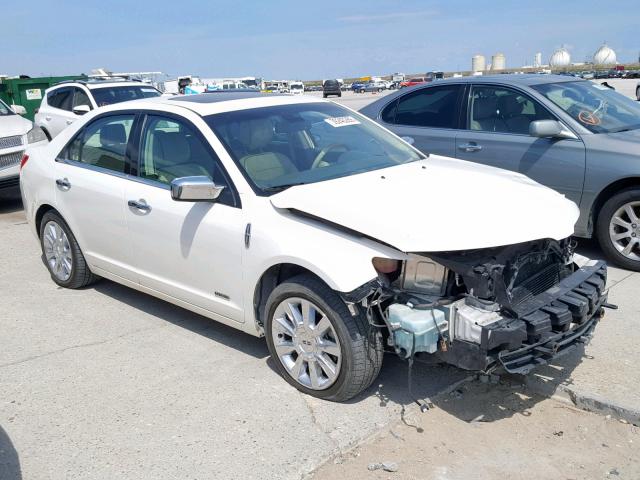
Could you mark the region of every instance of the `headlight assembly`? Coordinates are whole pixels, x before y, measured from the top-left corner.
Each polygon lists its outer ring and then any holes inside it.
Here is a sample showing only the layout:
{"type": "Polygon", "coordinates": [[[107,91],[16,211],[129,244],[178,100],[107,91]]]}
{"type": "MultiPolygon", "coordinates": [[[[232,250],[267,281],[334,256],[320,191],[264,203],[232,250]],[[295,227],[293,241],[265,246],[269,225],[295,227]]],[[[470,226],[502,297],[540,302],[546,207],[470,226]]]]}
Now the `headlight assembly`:
{"type": "Polygon", "coordinates": [[[43,130],[39,127],[38,126],[34,126],[27,134],[27,141],[30,145],[31,144],[47,140],[47,137],[43,130]]]}

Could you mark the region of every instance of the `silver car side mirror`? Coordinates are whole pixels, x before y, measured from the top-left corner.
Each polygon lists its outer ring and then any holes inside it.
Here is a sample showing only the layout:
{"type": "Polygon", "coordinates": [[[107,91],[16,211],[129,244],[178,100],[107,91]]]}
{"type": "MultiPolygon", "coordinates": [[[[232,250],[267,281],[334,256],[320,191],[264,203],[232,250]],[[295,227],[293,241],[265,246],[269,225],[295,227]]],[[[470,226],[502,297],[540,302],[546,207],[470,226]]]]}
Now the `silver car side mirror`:
{"type": "Polygon", "coordinates": [[[574,134],[570,131],[560,122],[553,120],[538,120],[530,123],[529,128],[529,135],[534,137],[545,138],[576,138],[574,134]]]}
{"type": "Polygon", "coordinates": [[[25,107],[21,105],[18,105],[15,104],[11,105],[11,108],[15,114],[22,115],[26,115],[27,112],[25,107]]]}
{"type": "Polygon", "coordinates": [[[193,201],[191,202],[206,201],[213,202],[217,200],[225,187],[216,185],[208,176],[191,176],[189,177],[182,177],[174,179],[171,183],[171,191],[172,199],[176,201],[193,201]]]}

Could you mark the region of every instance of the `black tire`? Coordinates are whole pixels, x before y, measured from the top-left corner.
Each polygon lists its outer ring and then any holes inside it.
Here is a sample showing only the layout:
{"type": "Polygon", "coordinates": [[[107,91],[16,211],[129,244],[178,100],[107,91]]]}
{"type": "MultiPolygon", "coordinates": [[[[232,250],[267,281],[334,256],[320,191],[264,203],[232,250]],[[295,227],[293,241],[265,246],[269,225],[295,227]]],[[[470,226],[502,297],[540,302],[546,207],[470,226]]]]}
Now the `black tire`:
{"type": "Polygon", "coordinates": [[[323,94],[323,98],[325,98],[326,100],[327,96],[326,94],[325,94],[323,94]]]}
{"type": "Polygon", "coordinates": [[[612,218],[617,210],[627,203],[640,201],[640,188],[635,187],[620,192],[609,199],[603,206],[598,214],[596,226],[596,233],[599,244],[607,258],[616,264],[626,269],[636,271],[640,271],[640,262],[626,257],[615,248],[609,234],[609,229],[612,218]]]}
{"type": "Polygon", "coordinates": [[[377,377],[381,369],[383,357],[383,340],[379,330],[370,326],[364,314],[360,311],[357,316],[352,316],[343,300],[322,281],[310,274],[303,274],[290,279],[276,287],[267,299],[264,318],[265,334],[270,354],[281,376],[290,384],[302,392],[326,400],[340,402],[348,400],[367,389],[377,377]],[[312,302],[324,311],[335,331],[341,346],[342,364],[337,378],[333,384],[324,390],[316,390],[308,388],[298,382],[287,372],[277,355],[272,336],[272,321],[277,306],[288,297],[300,297],[312,302]]]}
{"type": "Polygon", "coordinates": [[[63,218],[56,211],[48,211],[43,217],[40,226],[40,240],[43,260],[50,274],[53,281],[60,286],[71,289],[78,289],[89,285],[100,279],[90,271],[76,239],[71,230],[63,218]],[[62,281],[55,275],[46,259],[44,243],[44,231],[47,224],[52,221],[59,225],[66,235],[69,242],[72,260],[71,276],[65,281],[62,281]]]}
{"type": "Polygon", "coordinates": [[[640,88],[637,88],[636,93],[637,101],[640,101],[640,88]]]}

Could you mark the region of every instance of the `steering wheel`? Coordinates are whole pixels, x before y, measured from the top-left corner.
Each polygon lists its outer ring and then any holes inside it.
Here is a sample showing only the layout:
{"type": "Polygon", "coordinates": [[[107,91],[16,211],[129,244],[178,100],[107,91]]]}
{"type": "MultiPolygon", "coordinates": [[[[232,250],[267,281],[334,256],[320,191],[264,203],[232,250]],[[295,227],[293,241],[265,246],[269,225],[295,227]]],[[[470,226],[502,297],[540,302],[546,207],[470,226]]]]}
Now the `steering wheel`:
{"type": "Polygon", "coordinates": [[[318,153],[313,162],[311,166],[311,169],[319,168],[321,163],[324,159],[328,152],[329,152],[340,147],[347,151],[348,149],[344,144],[340,144],[334,143],[336,144],[331,144],[326,146],[318,153]]]}

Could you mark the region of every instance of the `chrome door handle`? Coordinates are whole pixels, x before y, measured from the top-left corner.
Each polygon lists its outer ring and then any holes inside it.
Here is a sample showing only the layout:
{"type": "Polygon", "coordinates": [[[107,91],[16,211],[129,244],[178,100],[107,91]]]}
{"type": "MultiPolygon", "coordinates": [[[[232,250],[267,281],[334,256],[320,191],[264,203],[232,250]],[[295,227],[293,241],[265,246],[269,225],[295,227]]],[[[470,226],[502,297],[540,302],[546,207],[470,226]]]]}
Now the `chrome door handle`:
{"type": "Polygon", "coordinates": [[[474,143],[469,143],[465,144],[458,145],[458,149],[467,152],[474,152],[482,150],[482,146],[478,145],[474,143]]]}
{"type": "Polygon", "coordinates": [[[71,187],[71,185],[68,179],[66,177],[62,179],[56,179],[56,184],[60,189],[65,190],[69,190],[71,187]]]}
{"type": "Polygon", "coordinates": [[[128,205],[129,207],[134,208],[142,212],[147,213],[151,210],[151,207],[142,199],[138,200],[140,201],[130,200],[128,201],[128,205]]]}

